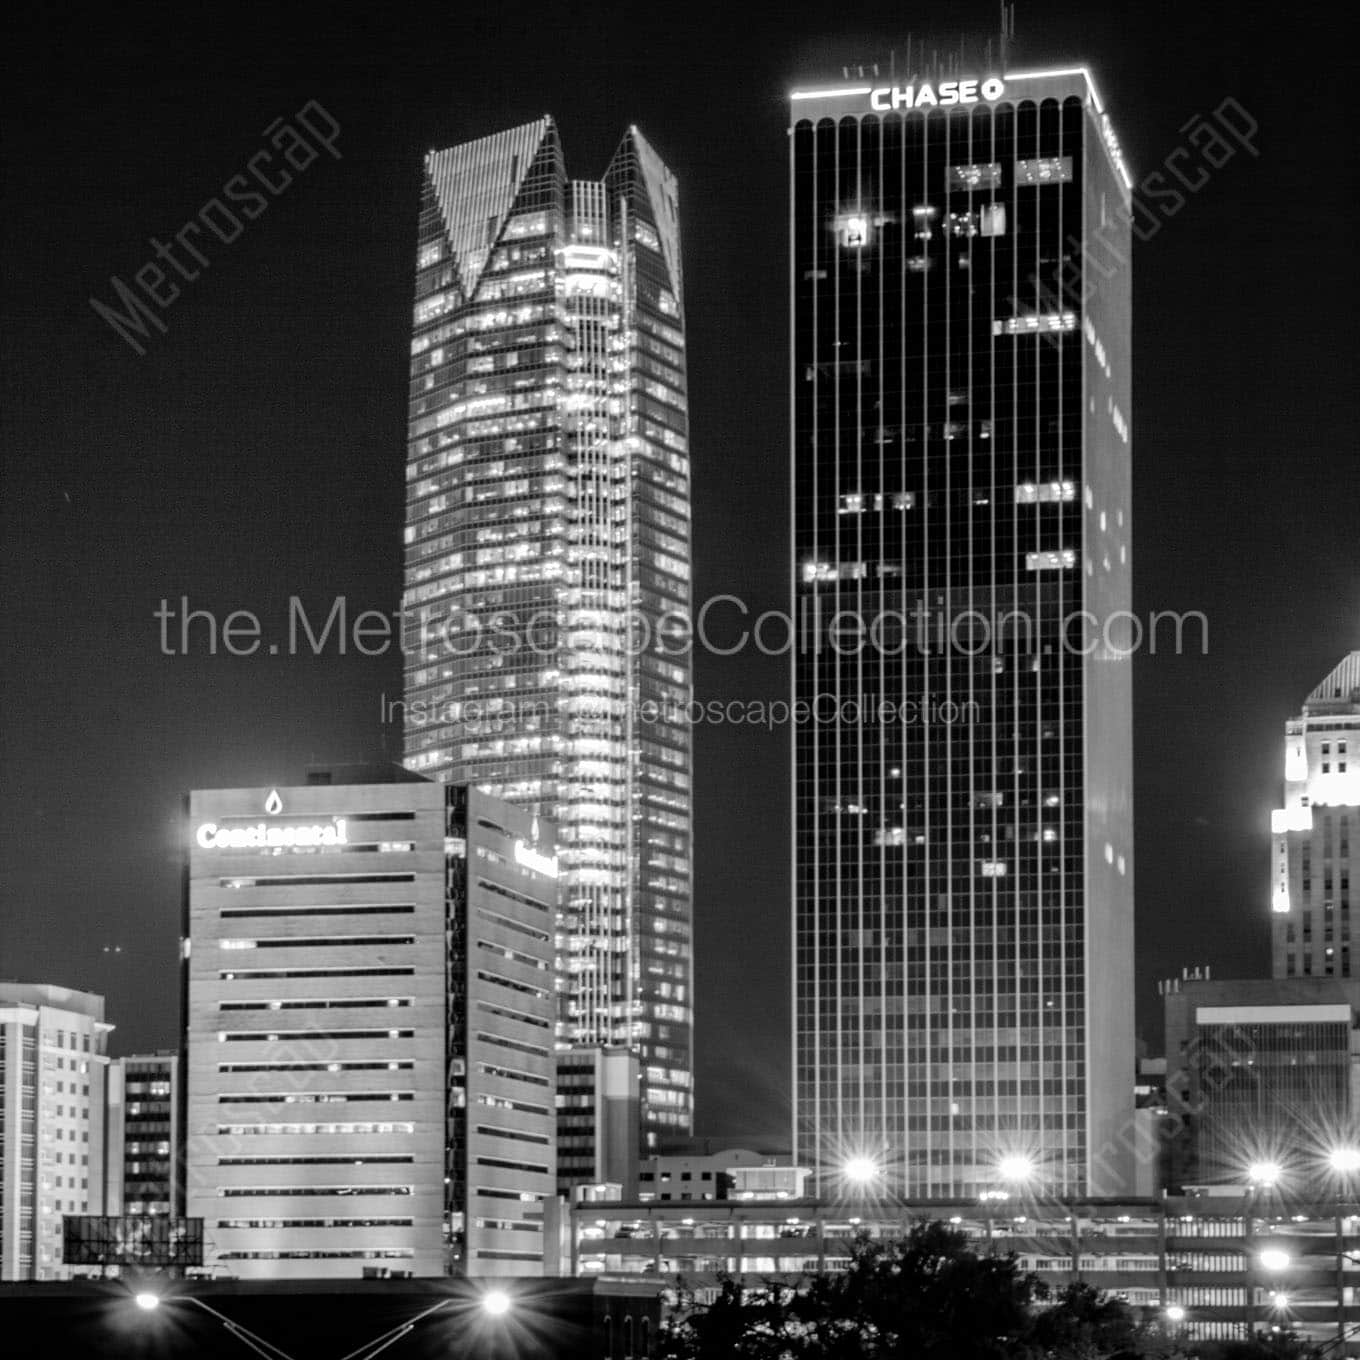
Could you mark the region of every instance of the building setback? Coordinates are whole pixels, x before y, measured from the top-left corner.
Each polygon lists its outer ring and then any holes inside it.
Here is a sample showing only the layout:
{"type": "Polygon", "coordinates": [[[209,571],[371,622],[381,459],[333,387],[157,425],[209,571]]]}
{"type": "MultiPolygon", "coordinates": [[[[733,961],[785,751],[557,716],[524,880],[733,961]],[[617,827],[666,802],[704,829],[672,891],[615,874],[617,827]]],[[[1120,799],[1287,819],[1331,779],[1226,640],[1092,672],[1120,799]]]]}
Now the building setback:
{"type": "Polygon", "coordinates": [[[478,787],[558,823],[562,871],[560,1037],[566,1044],[632,1048],[641,1060],[641,1113],[649,1142],[688,1130],[692,1108],[690,738],[682,713],[691,693],[689,658],[681,647],[662,648],[655,639],[689,608],[689,476],[682,279],[676,181],[641,134],[630,128],[601,181],[568,181],[555,124],[544,119],[427,155],[420,208],[411,371],[404,609],[406,765],[427,777],[478,787]]]}
{"type": "Polygon", "coordinates": [[[204,1219],[207,1261],[240,1278],[356,1276],[378,1270],[429,1276],[450,1273],[541,1273],[541,1200],[553,1187],[550,946],[555,889],[551,828],[495,799],[393,772],[398,777],[316,774],[306,787],[195,792],[190,797],[186,1161],[188,1214],[204,1219]]]}
{"type": "Polygon", "coordinates": [[[0,982],[0,1280],[59,1280],[70,1275],[62,1263],[62,1216],[102,1212],[106,1045],[112,1026],[104,1021],[104,997],[58,986],[0,982]]]}
{"type": "Polygon", "coordinates": [[[1272,812],[1272,969],[1274,977],[1353,977],[1351,953],[1353,837],[1360,842],[1360,651],[1354,651],[1341,661],[1307,697],[1301,715],[1285,724],[1285,807],[1272,812]]]}
{"type": "Polygon", "coordinates": [[[938,80],[930,73],[795,91],[791,104],[792,610],[801,630],[792,691],[818,718],[793,727],[795,1160],[819,1168],[825,1193],[847,1164],[908,1199],[970,1195],[996,1183],[1000,1166],[1025,1166],[1050,1194],[1127,1194],[1133,1036],[1131,706],[1126,610],[1130,602],[1130,363],[1129,178],[1089,73],[1075,70],[938,80]]]}

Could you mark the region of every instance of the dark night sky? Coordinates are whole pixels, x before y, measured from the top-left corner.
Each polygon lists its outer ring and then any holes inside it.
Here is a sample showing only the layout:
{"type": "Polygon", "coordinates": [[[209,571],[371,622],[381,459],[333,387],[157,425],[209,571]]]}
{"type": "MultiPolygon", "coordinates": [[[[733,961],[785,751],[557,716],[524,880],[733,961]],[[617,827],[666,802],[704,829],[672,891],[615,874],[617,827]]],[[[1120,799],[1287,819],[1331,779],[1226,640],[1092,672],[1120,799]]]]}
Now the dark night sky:
{"type": "MultiPolygon", "coordinates": [[[[757,609],[785,604],[786,484],[785,87],[905,43],[902,5],[859,5],[848,36],[834,6],[536,6],[498,2],[411,9],[28,6],[10,38],[4,219],[3,772],[0,974],[105,992],[118,1052],[175,1041],[181,798],[190,787],[290,782],[309,761],[398,755],[399,733],[380,724],[380,695],[399,695],[400,659],[161,656],[154,611],[163,597],[282,620],[290,597],[391,611],[399,601],[407,352],[419,163],[422,153],[552,112],[562,129],[571,174],[596,177],[628,122],[644,130],[681,179],[695,472],[696,598],[737,590],[757,609]],[[95,316],[86,299],[129,275],[260,147],[265,126],[316,98],[341,122],[341,161],[318,161],[232,245],[209,245],[210,266],[164,314],[169,328],[139,359],[95,316]]],[[[1279,786],[1281,724],[1340,655],[1360,643],[1360,475],[1355,455],[1356,173],[1352,131],[1356,49],[1335,7],[1210,3],[1020,4],[1018,64],[1091,63],[1138,178],[1184,141],[1181,125],[1232,95],[1260,122],[1260,159],[1238,154],[1136,254],[1133,553],[1137,609],[1201,609],[1210,619],[1210,655],[1141,657],[1136,666],[1138,964],[1142,1029],[1157,1027],[1155,978],[1203,962],[1225,977],[1267,967],[1267,818],[1279,786]]],[[[787,735],[726,728],[698,731],[696,917],[699,1132],[782,1133],[787,1119],[787,735]]],[[[699,657],[698,697],[784,695],[781,659],[699,657]]],[[[943,3],[910,11],[918,36],[991,31],[994,5],[943,3]]]]}

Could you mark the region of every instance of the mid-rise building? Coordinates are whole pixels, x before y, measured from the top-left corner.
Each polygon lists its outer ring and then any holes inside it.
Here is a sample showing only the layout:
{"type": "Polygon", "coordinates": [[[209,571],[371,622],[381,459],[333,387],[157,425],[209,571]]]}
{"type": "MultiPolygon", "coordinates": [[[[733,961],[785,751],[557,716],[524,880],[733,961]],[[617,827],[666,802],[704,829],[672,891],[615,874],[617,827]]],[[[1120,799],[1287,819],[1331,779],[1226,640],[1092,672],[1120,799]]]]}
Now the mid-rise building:
{"type": "Polygon", "coordinates": [[[792,697],[810,719],[793,725],[793,864],[794,1160],[816,1167],[824,1194],[843,1187],[842,1170],[910,1200],[976,1194],[1022,1164],[1052,1194],[1128,1194],[1133,1031],[1130,545],[1130,180],[1094,82],[1086,70],[867,72],[792,93],[790,134],[792,500],[791,611],[799,627],[792,697]]]}
{"type": "Polygon", "coordinates": [[[1344,1184],[1333,1155],[1354,1148],[1356,1160],[1345,1175],[1360,1168],[1360,979],[1294,977],[1232,980],[1179,980],[1165,990],[1167,1061],[1165,1108],[1171,1120],[1163,1148],[1171,1190],[1193,1185],[1248,1185],[1255,1168],[1273,1166],[1292,1193],[1335,1194],[1344,1184]]]}
{"type": "Polygon", "coordinates": [[[569,1198],[576,1186],[612,1186],[625,1197],[636,1195],[639,1158],[639,1087],[637,1055],[624,1048],[577,1047],[560,1050],[556,1056],[557,1080],[557,1169],[559,1194],[569,1198]]]}
{"type": "Polygon", "coordinates": [[[557,865],[551,826],[488,795],[392,773],[316,773],[304,787],[197,791],[189,799],[191,849],[187,910],[187,1213],[203,1219],[207,1262],[241,1278],[351,1276],[377,1271],[421,1275],[542,1273],[542,1205],[555,1186],[552,947],[557,865]]]}
{"type": "Polygon", "coordinates": [[[419,218],[411,371],[404,611],[406,765],[431,779],[474,785],[559,825],[561,876],[559,1038],[572,1045],[629,1048],[641,1061],[641,1112],[649,1143],[689,1129],[692,1105],[690,736],[684,713],[691,689],[689,652],[659,640],[687,617],[690,597],[690,493],[681,251],[675,179],[640,132],[630,128],[601,180],[568,180],[556,125],[547,118],[427,155],[419,218]]]}
{"type": "Polygon", "coordinates": [[[1274,977],[1352,977],[1351,938],[1353,839],[1360,845],[1360,651],[1352,651],[1308,695],[1299,716],[1286,722],[1284,806],[1272,813],[1272,969],[1274,977]]]}
{"type": "Polygon", "coordinates": [[[105,1022],[103,996],[53,985],[0,982],[0,1280],[58,1280],[70,1275],[62,1263],[62,1216],[101,1213],[104,1194],[103,1165],[106,1047],[112,1025],[105,1022]]]}
{"type": "Polygon", "coordinates": [[[107,1070],[106,1167],[105,1213],[111,1215],[152,1215],[184,1217],[183,1149],[181,1134],[181,1054],[173,1050],[111,1058],[107,1070]]]}

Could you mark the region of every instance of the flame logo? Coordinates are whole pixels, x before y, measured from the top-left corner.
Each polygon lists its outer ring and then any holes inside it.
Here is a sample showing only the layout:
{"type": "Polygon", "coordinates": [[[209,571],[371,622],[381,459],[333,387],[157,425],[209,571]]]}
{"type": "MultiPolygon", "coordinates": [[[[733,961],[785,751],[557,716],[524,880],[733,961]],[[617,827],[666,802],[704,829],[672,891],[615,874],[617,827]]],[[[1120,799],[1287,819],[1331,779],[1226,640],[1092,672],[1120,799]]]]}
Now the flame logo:
{"type": "Polygon", "coordinates": [[[264,810],[269,815],[276,815],[282,811],[282,801],[276,789],[271,791],[265,801],[264,810]]]}

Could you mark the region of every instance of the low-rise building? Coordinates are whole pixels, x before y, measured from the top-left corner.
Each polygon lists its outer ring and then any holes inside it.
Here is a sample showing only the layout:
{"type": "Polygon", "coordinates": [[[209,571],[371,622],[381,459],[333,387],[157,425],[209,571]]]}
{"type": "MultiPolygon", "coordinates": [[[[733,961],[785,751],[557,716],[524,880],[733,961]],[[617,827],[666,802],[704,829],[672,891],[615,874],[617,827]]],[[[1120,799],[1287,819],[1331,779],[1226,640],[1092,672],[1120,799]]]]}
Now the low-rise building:
{"type": "Polygon", "coordinates": [[[1062,1201],[996,1193],[984,1200],[884,1204],[882,1200],[752,1202],[722,1201],[581,1203],[572,1208],[572,1265],[576,1273],[611,1282],[639,1276],[685,1282],[703,1301],[726,1274],[756,1285],[773,1277],[793,1281],[811,1272],[845,1269],[857,1233],[884,1240],[903,1237],[915,1223],[942,1219],[962,1232],[976,1251],[1015,1253],[1019,1266],[1057,1289],[1078,1279],[1122,1299],[1147,1318],[1161,1317],[1171,1329],[1198,1339],[1238,1338],[1275,1325],[1318,1343],[1334,1343],[1336,1355],[1360,1355],[1360,1214],[1354,1201],[1313,1201],[1239,1192],[1233,1195],[1062,1201]]]}

